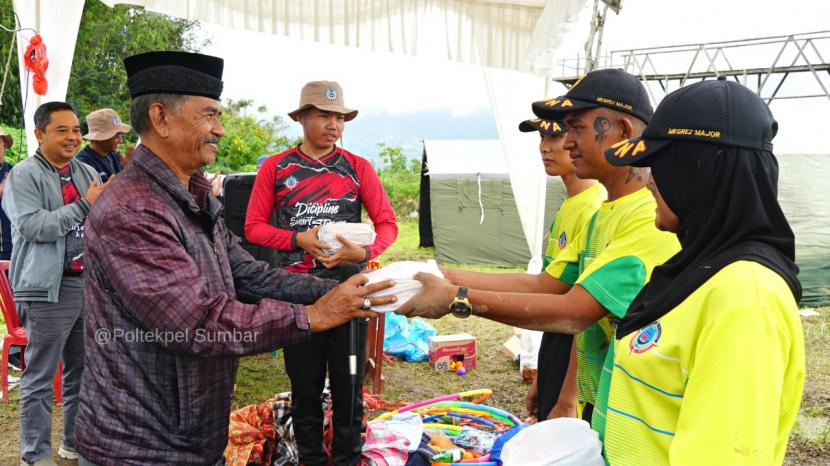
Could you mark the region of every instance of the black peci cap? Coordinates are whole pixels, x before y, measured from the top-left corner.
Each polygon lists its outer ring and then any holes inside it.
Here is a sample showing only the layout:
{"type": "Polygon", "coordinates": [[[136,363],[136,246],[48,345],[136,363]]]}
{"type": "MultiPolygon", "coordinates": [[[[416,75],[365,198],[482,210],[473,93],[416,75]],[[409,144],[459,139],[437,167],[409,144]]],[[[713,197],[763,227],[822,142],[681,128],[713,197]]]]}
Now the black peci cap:
{"type": "Polygon", "coordinates": [[[758,95],[739,83],[727,80],[723,76],[715,80],[703,81],[679,89],[666,96],[656,109],[653,117],[641,136],[618,142],[605,152],[607,160],[613,165],[622,166],[626,165],[647,166],[643,161],[669,144],[681,140],[705,142],[746,148],[756,150],[772,150],[772,140],[778,131],[778,125],[768,107],[758,95]]]}
{"type": "Polygon", "coordinates": [[[124,59],[124,64],[128,78],[128,86],[131,98],[153,93],[163,93],[202,96],[219,100],[223,87],[222,77],[224,62],[221,58],[189,52],[157,51],[130,56],[124,59]]]}
{"type": "Polygon", "coordinates": [[[653,113],[653,109],[648,96],[647,90],[638,78],[620,69],[603,69],[590,72],[574,83],[565,95],[556,98],[534,102],[532,108],[535,115],[544,119],[562,119],[567,113],[579,110],[601,107],[608,108],[635,116],[644,122],[648,123],[653,113]]]}
{"type": "Polygon", "coordinates": [[[526,120],[519,124],[519,130],[522,132],[532,132],[537,131],[543,134],[551,136],[557,136],[566,133],[568,130],[567,126],[561,120],[545,120],[537,118],[526,120]]]}

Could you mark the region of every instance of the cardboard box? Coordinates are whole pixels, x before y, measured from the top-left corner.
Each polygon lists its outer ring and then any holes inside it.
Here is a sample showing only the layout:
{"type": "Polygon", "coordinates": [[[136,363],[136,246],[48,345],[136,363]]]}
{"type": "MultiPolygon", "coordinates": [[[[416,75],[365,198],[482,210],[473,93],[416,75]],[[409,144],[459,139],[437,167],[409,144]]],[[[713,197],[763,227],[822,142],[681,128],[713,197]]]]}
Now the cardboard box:
{"type": "Polygon", "coordinates": [[[465,369],[476,369],[476,340],[472,335],[465,333],[458,334],[433,336],[429,337],[429,365],[437,370],[450,370],[449,367],[450,362],[459,360],[463,361],[465,369]]]}
{"type": "Polygon", "coordinates": [[[521,345],[520,339],[517,335],[512,335],[508,340],[503,343],[502,348],[503,352],[509,357],[511,361],[517,361],[520,353],[521,345]]]}

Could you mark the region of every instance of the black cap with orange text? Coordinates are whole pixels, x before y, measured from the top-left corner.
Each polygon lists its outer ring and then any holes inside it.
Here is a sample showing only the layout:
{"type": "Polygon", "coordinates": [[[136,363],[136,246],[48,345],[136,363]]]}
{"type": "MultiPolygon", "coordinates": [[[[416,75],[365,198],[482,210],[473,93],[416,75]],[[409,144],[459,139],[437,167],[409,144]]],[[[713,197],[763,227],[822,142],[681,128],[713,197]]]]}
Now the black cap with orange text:
{"type": "Polygon", "coordinates": [[[755,92],[736,82],[721,78],[695,83],[676,90],[663,99],[641,136],[618,142],[605,152],[606,159],[613,165],[621,165],[648,166],[647,159],[668,145],[683,140],[704,142],[761,151],[772,150],[772,140],[778,131],[778,125],[767,105],[755,92]]]}
{"type": "Polygon", "coordinates": [[[620,69],[603,69],[593,71],[582,77],[573,84],[565,95],[552,99],[537,101],[532,104],[532,108],[535,115],[543,119],[561,119],[568,113],[579,110],[601,107],[607,108],[629,114],[648,124],[653,112],[646,88],[637,77],[620,69]]]}
{"type": "Polygon", "coordinates": [[[568,129],[564,122],[560,120],[545,120],[537,118],[526,120],[521,122],[518,127],[521,132],[532,132],[537,131],[544,135],[557,136],[566,133],[568,129]]]}

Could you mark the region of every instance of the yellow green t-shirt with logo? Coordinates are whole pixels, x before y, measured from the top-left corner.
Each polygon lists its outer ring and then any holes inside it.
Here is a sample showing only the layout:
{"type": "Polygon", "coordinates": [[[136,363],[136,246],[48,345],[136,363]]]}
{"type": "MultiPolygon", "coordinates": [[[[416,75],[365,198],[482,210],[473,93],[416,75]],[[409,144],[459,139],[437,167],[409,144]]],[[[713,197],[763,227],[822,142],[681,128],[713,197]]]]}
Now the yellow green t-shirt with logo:
{"type": "MultiPolygon", "coordinates": [[[[613,201],[604,201],[589,223],[585,233],[560,252],[546,270],[552,276],[563,281],[584,287],[599,303],[615,316],[623,316],[628,307],[650,277],[653,268],[669,259],[681,248],[675,234],[659,231],[655,225],[656,201],[645,187],[613,201]]],[[[579,392],[579,401],[594,404],[601,372],[609,346],[613,340],[614,329],[610,319],[605,317],[575,336],[577,363],[577,384],[579,392]]]]}
{"type": "Polygon", "coordinates": [[[582,234],[592,216],[606,197],[605,189],[601,184],[596,183],[583,191],[565,199],[550,226],[548,242],[543,263],[543,269],[547,267],[572,240],[582,234]]]}
{"type": "Polygon", "coordinates": [[[609,353],[609,369],[603,373],[600,391],[593,416],[593,426],[603,439],[606,459],[611,466],[637,464],[662,465],[770,465],[783,463],[789,434],[797,415],[805,376],[803,336],[796,302],[787,284],[777,273],[756,262],[738,261],[724,267],[671,311],[654,323],[615,341],[613,353],[609,353]]]}

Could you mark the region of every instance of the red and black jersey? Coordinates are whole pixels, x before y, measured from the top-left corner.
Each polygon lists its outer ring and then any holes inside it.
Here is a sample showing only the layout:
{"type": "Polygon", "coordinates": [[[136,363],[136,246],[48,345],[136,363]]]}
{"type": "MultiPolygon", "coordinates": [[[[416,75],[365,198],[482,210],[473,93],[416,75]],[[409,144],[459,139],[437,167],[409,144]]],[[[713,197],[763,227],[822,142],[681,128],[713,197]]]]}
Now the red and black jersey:
{"type": "MultiPolygon", "coordinates": [[[[83,272],[84,268],[83,264],[84,242],[84,221],[73,224],[66,235],[65,245],[64,274],[72,276],[79,275],[83,272]]],[[[70,204],[78,201],[81,197],[72,178],[70,165],[67,165],[62,168],[55,168],[59,176],[64,204],[70,204]]]]}
{"type": "Polygon", "coordinates": [[[307,230],[326,223],[360,222],[363,206],[374,224],[377,235],[375,243],[369,247],[370,258],[380,255],[397,237],[397,226],[391,204],[374,169],[367,160],[338,148],[317,160],[308,157],[296,147],[267,159],[258,173],[247,210],[245,226],[245,236],[250,242],[267,246],[279,250],[279,264],[297,272],[307,272],[317,267],[316,262],[303,251],[296,248],[295,238],[296,232],[307,230]],[[270,224],[271,213],[276,211],[276,228],[270,224]]]}

